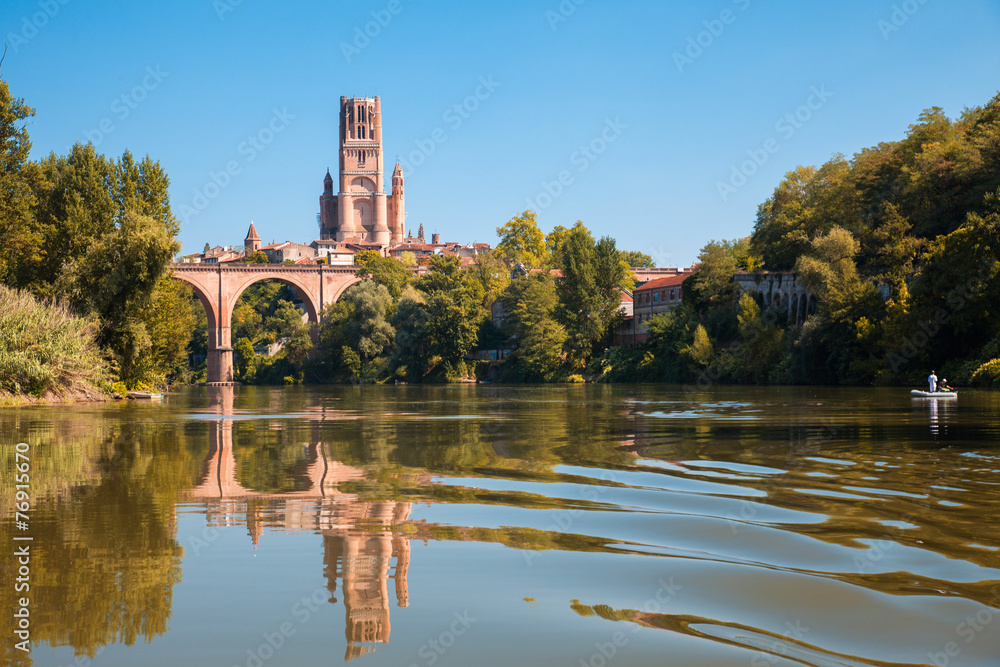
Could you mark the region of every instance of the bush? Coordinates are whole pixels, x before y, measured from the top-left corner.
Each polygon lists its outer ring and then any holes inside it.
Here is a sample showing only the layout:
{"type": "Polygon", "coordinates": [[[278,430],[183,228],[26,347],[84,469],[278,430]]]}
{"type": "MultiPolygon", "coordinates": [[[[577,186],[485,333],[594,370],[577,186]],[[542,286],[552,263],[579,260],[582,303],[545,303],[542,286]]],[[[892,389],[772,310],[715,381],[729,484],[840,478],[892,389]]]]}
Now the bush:
{"type": "Polygon", "coordinates": [[[972,374],[971,383],[974,386],[1000,388],[1000,358],[996,358],[982,365],[972,374]]]}
{"type": "Polygon", "coordinates": [[[0,393],[41,397],[71,397],[75,396],[96,397],[104,394],[110,382],[108,364],[104,359],[96,342],[97,326],[96,321],[74,317],[64,305],[41,303],[28,293],[0,285],[0,393]]]}

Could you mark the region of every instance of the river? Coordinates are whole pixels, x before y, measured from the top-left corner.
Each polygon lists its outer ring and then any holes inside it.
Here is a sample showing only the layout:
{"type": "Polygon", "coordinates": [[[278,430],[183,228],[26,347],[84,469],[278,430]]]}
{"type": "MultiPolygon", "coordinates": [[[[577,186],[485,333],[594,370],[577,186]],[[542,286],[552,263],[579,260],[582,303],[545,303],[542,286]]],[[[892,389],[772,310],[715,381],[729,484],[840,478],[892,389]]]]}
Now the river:
{"type": "Polygon", "coordinates": [[[901,389],[578,386],[461,386],[434,387],[192,388],[169,394],[164,401],[0,409],[3,515],[0,527],[4,663],[56,666],[273,667],[341,664],[416,666],[564,665],[568,667],[856,665],[997,666],[1000,660],[1000,393],[965,391],[955,400],[917,400],[901,389]],[[30,467],[28,522],[16,523],[15,475],[20,441],[30,467]],[[23,608],[26,597],[31,653],[19,650],[11,613],[23,608]],[[28,590],[17,592],[18,548],[28,548],[28,590]]]}

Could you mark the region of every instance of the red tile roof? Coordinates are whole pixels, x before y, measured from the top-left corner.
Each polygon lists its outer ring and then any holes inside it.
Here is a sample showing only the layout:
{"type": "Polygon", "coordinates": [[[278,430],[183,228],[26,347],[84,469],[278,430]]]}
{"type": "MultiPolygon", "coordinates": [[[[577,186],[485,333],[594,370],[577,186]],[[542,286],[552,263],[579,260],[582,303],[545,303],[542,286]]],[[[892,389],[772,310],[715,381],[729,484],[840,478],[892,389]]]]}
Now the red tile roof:
{"type": "Polygon", "coordinates": [[[648,282],[635,288],[634,292],[660,289],[674,287],[678,287],[692,274],[679,274],[679,275],[661,278],[648,282]]]}

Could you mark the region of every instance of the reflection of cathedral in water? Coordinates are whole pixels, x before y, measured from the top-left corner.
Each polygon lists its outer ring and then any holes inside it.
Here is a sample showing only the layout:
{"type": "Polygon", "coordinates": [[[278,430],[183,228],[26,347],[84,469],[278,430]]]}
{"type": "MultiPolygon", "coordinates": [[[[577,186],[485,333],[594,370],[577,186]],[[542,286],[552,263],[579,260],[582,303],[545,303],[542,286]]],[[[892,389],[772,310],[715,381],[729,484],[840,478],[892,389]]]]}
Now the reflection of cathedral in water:
{"type": "MultiPolygon", "coordinates": [[[[395,572],[391,575],[395,583],[395,595],[398,606],[405,608],[408,604],[407,578],[410,550],[409,540],[402,536],[385,533],[379,535],[339,534],[324,530],[324,571],[331,594],[331,601],[335,601],[337,578],[341,579],[346,615],[347,660],[366,652],[364,644],[389,642],[390,621],[388,583],[391,558],[396,560],[395,572]]],[[[406,520],[409,513],[408,503],[373,503],[371,509],[378,513],[393,514],[390,518],[397,525],[406,520]]]]}
{"type": "MultiPolygon", "coordinates": [[[[391,629],[389,579],[394,581],[396,604],[400,607],[408,606],[407,574],[410,556],[410,539],[397,531],[409,522],[411,503],[395,501],[369,502],[360,500],[356,495],[339,491],[340,483],[367,479],[364,470],[327,458],[323,442],[309,445],[304,490],[278,494],[260,493],[244,487],[236,478],[236,462],[233,452],[232,419],[212,421],[210,444],[199,485],[189,491],[189,497],[205,502],[209,527],[235,526],[245,522],[254,546],[259,543],[265,527],[269,526],[293,533],[318,533],[323,536],[324,570],[331,603],[338,602],[338,578],[346,612],[347,661],[374,650],[374,643],[388,643],[391,629]]],[[[232,415],[232,388],[220,388],[219,413],[232,415]]]]}

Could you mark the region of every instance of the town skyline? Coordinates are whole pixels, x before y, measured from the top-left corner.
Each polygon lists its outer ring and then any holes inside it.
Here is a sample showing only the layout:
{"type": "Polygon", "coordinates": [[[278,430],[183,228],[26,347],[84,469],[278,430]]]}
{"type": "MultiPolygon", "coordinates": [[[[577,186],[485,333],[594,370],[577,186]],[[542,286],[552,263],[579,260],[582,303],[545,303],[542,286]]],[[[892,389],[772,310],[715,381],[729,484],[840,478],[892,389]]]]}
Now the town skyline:
{"type": "Polygon", "coordinates": [[[171,203],[181,223],[182,254],[239,241],[251,221],[298,242],[319,239],[317,194],[327,167],[335,168],[340,96],[380,96],[385,102],[385,161],[401,161],[408,188],[406,227],[465,243],[496,241],[495,229],[525,209],[536,210],[543,231],[581,220],[598,235],[615,235],[621,248],[646,251],[658,265],[689,266],[709,239],[747,236],[758,207],[788,171],[801,164],[820,165],[836,152],[850,155],[887,138],[901,138],[923,109],[939,105],[951,118],[995,95],[1000,7],[978,0],[945,6],[927,2],[847,2],[832,8],[764,5],[748,0],[663,6],[648,2],[515,2],[502,6],[420,6],[405,0],[371,1],[346,9],[308,1],[285,11],[225,0],[180,9],[16,0],[4,6],[3,35],[9,46],[2,72],[13,93],[38,110],[30,126],[33,160],[88,140],[109,157],[128,151],[160,161],[171,180],[171,203]],[[142,26],[162,26],[154,36],[142,26]]]}

